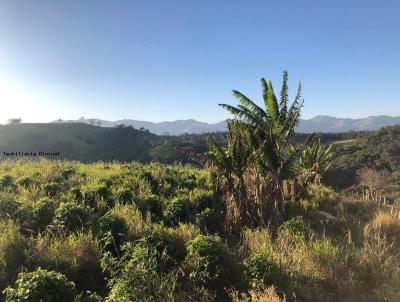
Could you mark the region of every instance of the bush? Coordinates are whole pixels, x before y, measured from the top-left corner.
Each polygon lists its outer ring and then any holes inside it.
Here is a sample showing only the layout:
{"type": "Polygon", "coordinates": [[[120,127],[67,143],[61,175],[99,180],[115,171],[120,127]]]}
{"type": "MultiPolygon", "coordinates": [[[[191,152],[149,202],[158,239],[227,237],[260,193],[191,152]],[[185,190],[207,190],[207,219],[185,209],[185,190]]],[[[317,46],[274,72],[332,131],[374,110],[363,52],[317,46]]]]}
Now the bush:
{"type": "Polygon", "coordinates": [[[39,268],[36,271],[27,273],[25,272],[20,273],[15,283],[14,287],[9,287],[5,290],[6,302],[19,302],[23,301],[36,302],[51,302],[55,301],[60,302],[69,302],[73,301],[76,295],[75,284],[59,273],[51,271],[47,271],[39,268]]]}
{"type": "Polygon", "coordinates": [[[73,188],[72,187],[71,192],[74,197],[76,201],[81,202],[82,202],[84,197],[82,191],[81,192],[80,188],[73,188]]]}
{"type": "Polygon", "coordinates": [[[146,216],[143,216],[142,212],[138,210],[138,208],[133,204],[127,205],[117,204],[110,212],[114,215],[122,219],[126,222],[128,229],[128,237],[131,239],[135,239],[139,238],[145,234],[149,233],[152,226],[150,215],[146,216]]]}
{"type": "Polygon", "coordinates": [[[99,187],[96,191],[96,196],[98,196],[98,198],[106,202],[107,206],[109,207],[113,207],[114,205],[113,195],[110,189],[106,186],[101,186],[103,187],[99,187]]]}
{"type": "Polygon", "coordinates": [[[207,233],[214,233],[219,232],[217,231],[221,229],[221,220],[214,209],[206,208],[205,210],[200,213],[196,214],[196,223],[199,227],[202,232],[207,233]]]}
{"type": "Polygon", "coordinates": [[[211,208],[213,204],[214,196],[214,195],[213,191],[201,191],[198,196],[195,197],[194,204],[196,211],[202,211],[208,208],[211,208]]]}
{"type": "Polygon", "coordinates": [[[186,261],[190,269],[190,278],[196,282],[206,285],[217,285],[217,283],[223,283],[229,277],[230,267],[228,251],[218,236],[208,236],[200,235],[187,243],[187,253],[186,261]]]}
{"type": "Polygon", "coordinates": [[[179,198],[176,198],[171,201],[167,206],[164,214],[166,223],[171,226],[175,226],[179,224],[181,222],[185,222],[188,220],[188,216],[187,201],[183,199],[179,198]]]}
{"type": "Polygon", "coordinates": [[[148,212],[150,213],[153,220],[157,220],[162,219],[163,215],[162,203],[158,196],[154,195],[151,195],[151,196],[147,198],[139,205],[140,209],[142,212],[144,214],[148,212]]]}
{"type": "Polygon", "coordinates": [[[60,183],[54,182],[53,182],[46,184],[44,187],[45,194],[50,197],[54,197],[58,195],[62,189],[62,185],[60,183]]]}
{"type": "Polygon", "coordinates": [[[128,301],[142,302],[140,301],[157,301],[174,302],[174,291],[176,283],[176,276],[172,273],[162,273],[160,270],[160,265],[163,260],[159,258],[158,250],[142,244],[133,245],[129,244],[125,247],[126,259],[121,264],[120,272],[110,281],[111,291],[107,301],[113,302],[128,301]]]}
{"type": "Polygon", "coordinates": [[[333,245],[330,240],[325,239],[325,240],[314,242],[312,242],[310,246],[312,255],[316,258],[319,263],[325,266],[328,266],[333,267],[337,262],[339,255],[339,248],[333,245]]]}
{"type": "Polygon", "coordinates": [[[68,180],[75,172],[75,168],[73,167],[68,167],[64,169],[61,173],[62,177],[66,180],[68,180]]]}
{"type": "Polygon", "coordinates": [[[245,273],[247,277],[250,282],[260,282],[266,284],[273,284],[279,277],[279,267],[276,262],[276,258],[277,258],[269,247],[265,245],[260,250],[253,254],[244,261],[245,273]]]}
{"type": "Polygon", "coordinates": [[[14,218],[17,212],[20,205],[20,203],[12,199],[8,198],[6,199],[1,199],[0,202],[0,219],[5,220],[3,219],[7,219],[14,218]]]}
{"type": "Polygon", "coordinates": [[[25,262],[26,258],[27,243],[24,237],[20,234],[19,230],[19,226],[12,221],[0,222],[0,291],[12,280],[17,276],[17,274],[21,269],[25,262]]]}
{"type": "Polygon", "coordinates": [[[186,254],[186,243],[196,235],[200,232],[192,225],[188,225],[182,224],[177,228],[167,227],[158,224],[154,226],[153,231],[148,235],[142,238],[150,247],[154,248],[158,251],[159,255],[166,254],[166,259],[164,262],[166,269],[170,268],[178,263],[182,262],[185,258],[186,254]]]}
{"type": "Polygon", "coordinates": [[[38,201],[32,205],[27,205],[22,208],[18,215],[19,220],[20,220],[23,227],[30,229],[36,232],[44,230],[52,221],[54,219],[56,206],[53,200],[47,198],[43,198],[38,201]]]}
{"type": "Polygon", "coordinates": [[[310,226],[306,223],[304,221],[301,216],[297,216],[297,217],[291,219],[284,222],[278,229],[278,234],[281,233],[286,233],[292,235],[296,237],[304,237],[309,234],[310,230],[310,226]]]}
{"type": "Polygon", "coordinates": [[[86,205],[92,208],[96,208],[97,206],[97,201],[96,192],[92,191],[86,191],[84,194],[84,201],[85,205],[86,205]]]}
{"type": "Polygon", "coordinates": [[[118,252],[122,244],[126,239],[128,228],[125,220],[115,215],[108,213],[100,218],[99,223],[99,238],[106,238],[107,234],[111,234],[112,238],[112,246],[105,247],[114,251],[114,252],[118,252]]]}
{"type": "Polygon", "coordinates": [[[56,210],[56,214],[54,220],[55,224],[60,226],[72,232],[75,231],[86,228],[90,226],[90,220],[92,212],[91,209],[83,205],[79,205],[72,203],[64,203],[56,210]]]}
{"type": "Polygon", "coordinates": [[[117,200],[121,203],[123,204],[130,203],[133,201],[133,194],[131,190],[129,189],[123,189],[117,193],[117,200]]]}
{"type": "Polygon", "coordinates": [[[32,178],[28,177],[25,177],[21,178],[18,182],[19,185],[25,188],[27,188],[31,186],[34,182],[32,178]]]}
{"type": "Polygon", "coordinates": [[[11,191],[15,191],[17,187],[14,182],[14,178],[10,175],[4,175],[0,180],[0,185],[2,189],[10,189],[11,191]]]}

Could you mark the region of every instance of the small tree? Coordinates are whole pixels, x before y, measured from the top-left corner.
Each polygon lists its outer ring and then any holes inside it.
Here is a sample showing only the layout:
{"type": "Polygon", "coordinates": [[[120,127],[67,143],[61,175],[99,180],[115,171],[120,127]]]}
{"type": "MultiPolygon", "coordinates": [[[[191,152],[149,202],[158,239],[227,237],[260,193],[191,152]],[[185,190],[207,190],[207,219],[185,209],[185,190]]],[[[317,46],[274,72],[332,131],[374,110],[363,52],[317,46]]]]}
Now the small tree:
{"type": "Polygon", "coordinates": [[[374,202],[381,202],[384,197],[383,195],[385,186],[389,183],[389,173],[385,170],[378,171],[373,169],[365,168],[358,171],[358,175],[360,180],[360,183],[367,188],[365,192],[364,198],[367,200],[371,199],[374,202]]]}

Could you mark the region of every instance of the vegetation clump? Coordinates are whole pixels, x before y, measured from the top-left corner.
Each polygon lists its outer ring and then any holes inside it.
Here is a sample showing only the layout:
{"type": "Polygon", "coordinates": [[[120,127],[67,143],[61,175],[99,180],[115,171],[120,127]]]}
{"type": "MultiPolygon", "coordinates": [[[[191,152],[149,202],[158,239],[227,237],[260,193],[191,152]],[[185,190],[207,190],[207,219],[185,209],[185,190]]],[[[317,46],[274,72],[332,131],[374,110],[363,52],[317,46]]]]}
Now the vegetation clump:
{"type": "Polygon", "coordinates": [[[4,291],[6,296],[5,301],[10,302],[18,302],[23,301],[36,302],[49,301],[70,302],[74,300],[76,296],[76,292],[74,282],[68,281],[66,277],[59,273],[51,271],[48,271],[41,269],[36,270],[36,271],[28,273],[20,273],[14,287],[9,287],[4,291]]]}

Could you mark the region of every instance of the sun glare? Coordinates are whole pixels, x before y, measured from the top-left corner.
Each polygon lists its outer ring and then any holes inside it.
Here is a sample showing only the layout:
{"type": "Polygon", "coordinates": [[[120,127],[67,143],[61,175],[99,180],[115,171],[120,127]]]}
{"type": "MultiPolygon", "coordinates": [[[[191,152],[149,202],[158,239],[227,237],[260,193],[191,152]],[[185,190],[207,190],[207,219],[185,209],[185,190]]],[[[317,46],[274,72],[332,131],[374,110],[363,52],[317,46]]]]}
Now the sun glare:
{"type": "Polygon", "coordinates": [[[55,118],[50,109],[47,100],[37,94],[34,90],[22,85],[9,80],[2,76],[0,76],[0,102],[2,105],[0,112],[0,123],[4,123],[11,118],[21,118],[24,123],[24,121],[35,122],[41,122],[48,121],[55,118]]]}

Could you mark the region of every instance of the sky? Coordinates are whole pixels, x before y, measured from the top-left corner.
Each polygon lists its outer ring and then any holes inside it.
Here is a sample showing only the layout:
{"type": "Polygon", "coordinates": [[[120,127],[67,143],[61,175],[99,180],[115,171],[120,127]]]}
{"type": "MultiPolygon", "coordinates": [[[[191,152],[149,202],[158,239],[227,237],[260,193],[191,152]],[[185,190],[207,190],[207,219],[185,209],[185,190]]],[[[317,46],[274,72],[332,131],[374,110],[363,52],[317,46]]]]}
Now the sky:
{"type": "Polygon", "coordinates": [[[57,119],[97,118],[111,120],[129,118],[138,120],[159,121],[194,118],[201,121],[217,122],[229,116],[217,103],[237,104],[231,93],[232,89],[238,90],[262,105],[260,82],[262,76],[272,81],[276,91],[280,90],[282,71],[288,70],[291,95],[295,93],[298,82],[302,81],[304,101],[303,119],[321,115],[357,118],[373,115],[400,115],[400,0],[339,0],[335,1],[319,0],[250,1],[246,0],[171,0],[167,1],[89,0],[0,0],[0,123],[10,118],[21,118],[26,122],[46,122],[57,119]]]}

